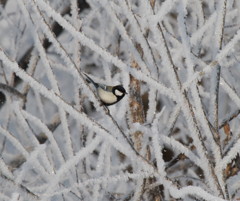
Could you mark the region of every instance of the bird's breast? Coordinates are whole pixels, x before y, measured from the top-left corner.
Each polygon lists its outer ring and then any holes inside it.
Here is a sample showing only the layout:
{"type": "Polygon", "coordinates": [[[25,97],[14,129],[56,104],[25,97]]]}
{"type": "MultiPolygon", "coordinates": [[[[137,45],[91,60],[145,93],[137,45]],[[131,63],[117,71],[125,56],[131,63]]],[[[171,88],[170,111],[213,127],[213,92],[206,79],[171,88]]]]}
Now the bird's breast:
{"type": "Polygon", "coordinates": [[[111,92],[106,91],[99,87],[98,90],[98,95],[101,100],[105,103],[110,104],[117,102],[117,97],[111,92]]]}

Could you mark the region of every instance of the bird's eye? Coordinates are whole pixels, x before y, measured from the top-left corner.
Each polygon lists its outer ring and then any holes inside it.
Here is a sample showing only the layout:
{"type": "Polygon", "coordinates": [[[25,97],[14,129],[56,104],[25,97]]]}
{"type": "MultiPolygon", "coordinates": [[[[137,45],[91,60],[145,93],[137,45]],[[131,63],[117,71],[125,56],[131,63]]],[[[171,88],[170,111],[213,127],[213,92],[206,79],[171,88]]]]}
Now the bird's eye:
{"type": "Polygon", "coordinates": [[[118,96],[122,96],[123,94],[124,93],[116,89],[115,91],[115,95],[118,96]]]}

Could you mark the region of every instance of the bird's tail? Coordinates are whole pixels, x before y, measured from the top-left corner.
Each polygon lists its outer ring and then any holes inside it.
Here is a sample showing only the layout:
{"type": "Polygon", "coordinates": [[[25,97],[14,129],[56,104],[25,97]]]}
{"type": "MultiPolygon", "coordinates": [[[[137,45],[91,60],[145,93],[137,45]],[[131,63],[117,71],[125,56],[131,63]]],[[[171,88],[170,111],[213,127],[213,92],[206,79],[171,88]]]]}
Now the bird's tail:
{"type": "Polygon", "coordinates": [[[98,84],[91,79],[85,72],[84,75],[86,76],[86,80],[88,83],[92,83],[97,89],[99,86],[99,84],[98,84]]]}

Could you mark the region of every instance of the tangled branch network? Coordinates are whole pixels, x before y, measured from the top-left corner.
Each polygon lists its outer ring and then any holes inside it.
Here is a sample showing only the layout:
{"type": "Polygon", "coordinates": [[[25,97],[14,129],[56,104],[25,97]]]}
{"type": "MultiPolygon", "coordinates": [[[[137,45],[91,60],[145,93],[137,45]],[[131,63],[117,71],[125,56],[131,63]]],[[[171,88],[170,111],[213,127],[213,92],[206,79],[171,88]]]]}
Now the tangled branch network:
{"type": "MultiPolygon", "coordinates": [[[[120,200],[122,201],[159,200],[240,200],[240,194],[240,134],[239,126],[240,120],[240,87],[239,83],[240,67],[240,1],[236,0],[120,0],[74,0],[70,1],[58,0],[2,0],[0,4],[0,158],[0,200],[13,201],[17,200],[66,201],[120,200]],[[103,104],[95,87],[88,80],[108,86],[118,86],[118,91],[112,91],[115,96],[118,92],[118,100],[111,96],[115,104],[103,104]]],[[[106,88],[110,94],[112,88],[106,88]]]]}

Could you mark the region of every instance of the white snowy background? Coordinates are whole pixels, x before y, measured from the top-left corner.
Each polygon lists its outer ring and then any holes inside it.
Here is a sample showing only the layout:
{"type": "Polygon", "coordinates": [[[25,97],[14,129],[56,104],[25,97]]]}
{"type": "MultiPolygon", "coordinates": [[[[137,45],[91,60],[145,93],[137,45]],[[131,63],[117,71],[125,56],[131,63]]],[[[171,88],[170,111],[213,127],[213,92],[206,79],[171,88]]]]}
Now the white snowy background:
{"type": "Polygon", "coordinates": [[[0,200],[5,201],[50,201],[96,201],[185,200],[240,200],[240,116],[240,79],[240,0],[89,0],[85,1],[71,0],[0,0],[0,6],[0,200]],[[106,109],[98,100],[94,88],[85,81],[84,72],[96,81],[108,85],[122,84],[128,93],[120,102],[106,109]]]}

